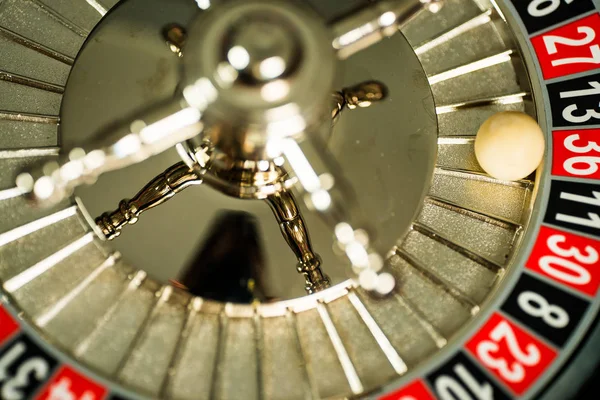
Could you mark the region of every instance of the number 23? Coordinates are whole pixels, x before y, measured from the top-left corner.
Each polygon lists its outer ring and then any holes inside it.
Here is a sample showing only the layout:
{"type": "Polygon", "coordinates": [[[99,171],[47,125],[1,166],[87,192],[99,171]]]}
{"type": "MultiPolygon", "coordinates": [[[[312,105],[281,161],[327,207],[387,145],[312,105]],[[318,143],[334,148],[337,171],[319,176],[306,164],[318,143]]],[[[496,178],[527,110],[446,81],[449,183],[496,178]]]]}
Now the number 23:
{"type": "Polygon", "coordinates": [[[539,349],[532,343],[528,344],[523,351],[519,345],[516,337],[510,325],[506,322],[502,321],[494,328],[490,334],[491,340],[486,340],[479,343],[476,349],[477,354],[484,364],[493,369],[497,370],[502,377],[507,381],[512,382],[521,382],[525,376],[525,371],[524,366],[533,366],[540,362],[541,356],[539,349]],[[492,355],[498,352],[500,348],[498,343],[504,339],[506,341],[510,354],[515,358],[516,362],[509,363],[503,358],[497,358],[492,355]]]}

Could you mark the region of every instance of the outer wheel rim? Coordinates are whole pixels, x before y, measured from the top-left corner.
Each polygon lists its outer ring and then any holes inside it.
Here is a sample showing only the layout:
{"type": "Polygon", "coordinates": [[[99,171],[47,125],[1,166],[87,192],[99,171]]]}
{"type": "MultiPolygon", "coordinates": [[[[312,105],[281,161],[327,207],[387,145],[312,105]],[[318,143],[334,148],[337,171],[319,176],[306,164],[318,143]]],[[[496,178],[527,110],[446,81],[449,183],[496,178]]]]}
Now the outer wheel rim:
{"type": "MultiPolygon", "coordinates": [[[[534,219],[535,218],[537,217],[538,219],[541,218],[541,211],[539,215],[534,215],[534,219]]],[[[532,238],[534,234],[531,232],[529,232],[529,236],[530,234],[532,238]]],[[[590,314],[588,314],[588,317],[590,317],[592,312],[590,310],[590,314]]],[[[545,199],[542,200],[538,199],[538,202],[544,201],[545,199]]],[[[546,175],[546,179],[548,179],[548,175],[546,175]]],[[[549,172],[547,171],[544,173],[546,174],[549,172]]],[[[515,278],[509,278],[512,279],[517,279],[515,278]]],[[[526,242],[529,242],[527,239],[526,242]]],[[[549,106],[548,108],[545,109],[549,109],[549,106]]],[[[536,208],[536,209],[540,210],[537,208],[536,208]]],[[[534,90],[535,92],[535,87],[534,90]]],[[[547,192],[546,193],[547,195],[547,192]]]]}

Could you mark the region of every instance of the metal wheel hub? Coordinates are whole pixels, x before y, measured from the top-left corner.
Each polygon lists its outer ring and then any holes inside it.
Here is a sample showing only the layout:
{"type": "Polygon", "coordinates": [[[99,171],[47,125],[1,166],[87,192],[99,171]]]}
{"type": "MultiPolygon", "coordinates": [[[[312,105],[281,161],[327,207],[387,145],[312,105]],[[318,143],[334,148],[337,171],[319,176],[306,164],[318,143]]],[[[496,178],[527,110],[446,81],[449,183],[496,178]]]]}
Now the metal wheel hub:
{"type": "Polygon", "coordinates": [[[208,78],[217,90],[215,105],[206,110],[205,115],[208,125],[219,125],[219,133],[212,137],[214,145],[229,153],[234,159],[270,160],[274,156],[266,153],[266,144],[270,138],[288,136],[301,133],[308,127],[321,126],[328,116],[337,63],[331,43],[331,34],[319,16],[293,2],[286,3],[234,1],[200,15],[192,25],[184,50],[184,86],[191,86],[199,79],[208,78]]]}
{"type": "MultiPolygon", "coordinates": [[[[0,397],[15,399],[211,399],[292,400],[354,398],[445,400],[456,398],[531,399],[569,398],[599,360],[600,252],[598,144],[600,15],[598,1],[486,0],[304,0],[300,1],[172,0],[0,0],[0,366],[0,397]],[[487,121],[500,119],[516,115],[545,136],[544,158],[536,173],[512,182],[486,167],[478,149],[487,121]]],[[[499,170],[524,142],[514,138],[501,141],[507,160],[493,152],[499,170]]]]}
{"type": "MultiPolygon", "coordinates": [[[[193,188],[148,214],[111,244],[127,260],[164,282],[180,278],[198,250],[212,233],[215,216],[235,210],[247,213],[257,220],[265,260],[260,263],[265,290],[273,298],[294,298],[303,295],[294,266],[298,262],[284,240],[270,209],[260,202],[241,201],[236,198],[257,198],[256,194],[244,194],[244,188],[272,182],[278,178],[272,171],[260,171],[261,159],[267,157],[265,144],[271,132],[278,138],[286,137],[285,130],[271,128],[295,126],[316,128],[356,193],[356,199],[366,218],[376,224],[382,251],[387,252],[408,229],[430,185],[436,152],[437,125],[432,94],[419,61],[404,37],[399,34],[346,60],[337,61],[331,49],[331,36],[322,17],[291,2],[230,2],[221,7],[194,16],[193,4],[183,1],[166,8],[159,2],[128,0],[104,17],[85,43],[70,74],[61,108],[61,141],[66,148],[88,140],[105,127],[144,106],[168,97],[205,74],[218,92],[217,99],[204,113],[207,136],[221,156],[212,159],[215,173],[226,186],[193,188]],[[352,89],[356,97],[341,101],[356,109],[336,114],[334,126],[330,120],[333,88],[354,87],[359,81],[384,81],[388,102],[360,103],[359,98],[367,98],[364,91],[379,89],[375,84],[352,89]],[[157,34],[174,23],[186,29],[185,41],[179,59],[157,34]],[[243,41],[242,31],[260,35],[265,23],[283,36],[266,42],[253,40],[240,52],[243,41]],[[283,84],[289,89],[286,97],[276,101],[265,101],[260,92],[270,84],[283,84]],[[275,57],[284,60],[285,70],[271,78],[259,77],[261,60],[276,69],[275,57]],[[237,71],[228,57],[237,44],[238,57],[249,64],[237,71]],[[303,47],[292,56],[281,44],[303,47]],[[139,28],[132,30],[128,23],[133,19],[139,22],[139,28]],[[384,58],[390,62],[371,64],[375,58],[384,58]],[[224,83],[222,76],[236,78],[224,83]],[[261,9],[259,18],[254,17],[257,8],[261,9]],[[163,249],[148,253],[148,248],[163,249]],[[127,28],[131,34],[122,36],[127,28]]],[[[181,158],[173,151],[158,155],[147,162],[101,176],[93,186],[79,188],[76,192],[92,216],[98,216],[143,185],[153,175],[161,173],[181,158]]],[[[344,283],[350,276],[331,237],[331,228],[317,215],[304,205],[301,196],[298,207],[302,214],[314,248],[333,283],[344,283]]],[[[204,141],[200,139],[185,148],[183,159],[192,165],[198,161],[193,149],[204,141]]],[[[319,155],[312,153],[310,160],[314,163],[319,155]]]]}

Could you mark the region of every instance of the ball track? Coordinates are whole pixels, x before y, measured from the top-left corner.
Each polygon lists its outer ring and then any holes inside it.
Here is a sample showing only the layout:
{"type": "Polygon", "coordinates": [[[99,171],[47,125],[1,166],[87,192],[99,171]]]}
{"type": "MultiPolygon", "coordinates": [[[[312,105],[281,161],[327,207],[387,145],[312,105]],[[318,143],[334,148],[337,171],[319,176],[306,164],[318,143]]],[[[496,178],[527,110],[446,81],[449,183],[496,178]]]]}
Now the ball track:
{"type": "Polygon", "coordinates": [[[157,282],[128,265],[96,241],[77,205],[64,205],[52,210],[30,210],[14,187],[14,177],[21,168],[52,156],[58,141],[59,105],[69,68],[86,36],[115,1],[75,0],[83,4],[70,10],[71,0],[0,0],[0,52],[10,52],[11,57],[0,59],[0,90],[18,101],[0,100],[0,182],[0,273],[4,289],[52,343],[97,372],[147,396],[178,399],[273,398],[311,398],[358,395],[412,370],[444,347],[477,312],[510,264],[528,220],[535,182],[528,180],[508,184],[483,175],[473,156],[473,139],[479,124],[495,112],[506,110],[532,111],[531,92],[513,66],[520,60],[497,12],[486,1],[452,0],[436,14],[424,12],[402,30],[415,49],[432,84],[439,122],[438,161],[428,197],[410,232],[400,239],[391,263],[400,285],[396,295],[380,300],[346,283],[311,297],[272,304],[245,306],[204,301],[157,282]],[[430,254],[446,254],[444,262],[430,254]],[[480,37],[485,46],[471,46],[480,37]]]}

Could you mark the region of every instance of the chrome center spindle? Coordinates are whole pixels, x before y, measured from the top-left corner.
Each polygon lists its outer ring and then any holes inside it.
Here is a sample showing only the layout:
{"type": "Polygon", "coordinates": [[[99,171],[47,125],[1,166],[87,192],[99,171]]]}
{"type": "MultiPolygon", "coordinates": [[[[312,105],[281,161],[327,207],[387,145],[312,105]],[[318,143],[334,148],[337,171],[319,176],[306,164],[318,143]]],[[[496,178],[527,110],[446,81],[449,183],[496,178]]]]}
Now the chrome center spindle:
{"type": "Polygon", "coordinates": [[[292,73],[301,58],[301,50],[296,33],[286,27],[263,18],[259,14],[242,20],[239,25],[232,28],[226,39],[231,41],[224,46],[226,52],[225,56],[230,66],[234,68],[239,74],[239,83],[250,86],[264,82],[268,82],[292,73]]]}
{"type": "MultiPolygon", "coordinates": [[[[242,188],[252,186],[257,172],[251,168],[239,170],[239,165],[248,166],[256,162],[268,162],[280,154],[271,152],[269,144],[304,133],[308,130],[321,125],[330,118],[328,111],[336,73],[337,58],[330,44],[332,39],[330,32],[311,11],[290,3],[245,0],[228,3],[221,8],[204,13],[192,26],[184,49],[184,97],[190,105],[204,102],[206,87],[214,87],[214,101],[206,108],[202,118],[207,127],[202,138],[213,146],[214,152],[210,174],[220,178],[229,177],[226,183],[240,188],[227,194],[243,197],[242,188]]],[[[292,195],[284,189],[282,193],[255,198],[265,198],[271,206],[280,225],[282,234],[298,259],[298,271],[306,277],[306,290],[309,294],[330,286],[330,280],[321,270],[319,256],[312,250],[307,229],[292,195]]],[[[195,157],[195,148],[191,148],[188,141],[180,147],[182,157],[192,169],[202,162],[195,157]]],[[[207,179],[206,183],[220,190],[220,185],[207,179]]],[[[277,179],[285,179],[285,173],[277,179]]]]}
{"type": "MultiPolygon", "coordinates": [[[[183,168],[184,175],[192,181],[201,181],[234,197],[264,199],[296,184],[302,187],[302,198],[308,207],[320,213],[336,233],[336,240],[347,256],[362,286],[386,295],[393,287],[393,277],[380,278],[384,251],[367,229],[360,208],[348,205],[355,196],[336,160],[322,141],[322,129],[331,127],[331,95],[334,91],[338,62],[385,37],[393,35],[403,23],[421,11],[429,1],[409,2],[394,0],[355,13],[329,26],[309,9],[296,2],[276,2],[265,0],[231,0],[212,7],[194,20],[187,34],[185,29],[168,29],[166,38],[171,47],[183,60],[182,75],[173,98],[146,107],[96,133],[92,138],[64,154],[58,161],[47,162],[43,167],[20,174],[16,181],[18,188],[37,204],[55,204],[70,195],[77,186],[94,183],[98,176],[143,161],[176,145],[188,169],[183,168]],[[210,155],[189,144],[199,141],[207,144],[210,155]],[[275,169],[293,172],[289,180],[285,172],[274,176],[268,172],[275,169]]],[[[299,214],[290,219],[278,214],[278,220],[294,231],[293,239],[297,257],[302,265],[301,272],[324,278],[318,269],[318,257],[311,251],[306,230],[299,214]]],[[[133,222],[139,212],[175,192],[164,176],[158,178],[165,192],[142,190],[143,204],[127,203],[114,219],[104,219],[107,230],[115,234],[126,223],[133,222]]],[[[351,95],[343,91],[337,95],[335,109],[366,105],[385,97],[385,91],[361,85],[368,89],[351,95]]]]}
{"type": "Polygon", "coordinates": [[[218,150],[235,160],[266,160],[274,158],[267,150],[269,140],[297,135],[326,121],[336,74],[337,58],[331,45],[332,35],[326,25],[310,10],[290,2],[244,1],[231,2],[202,14],[191,26],[185,47],[183,88],[186,100],[191,104],[204,101],[202,97],[196,98],[200,86],[214,86],[214,102],[204,111],[203,120],[210,127],[204,135],[218,150]]]}

